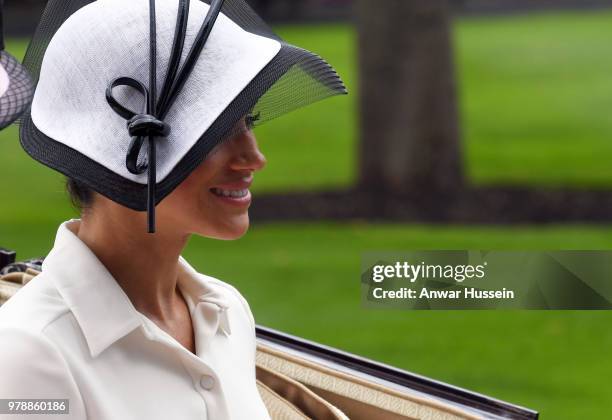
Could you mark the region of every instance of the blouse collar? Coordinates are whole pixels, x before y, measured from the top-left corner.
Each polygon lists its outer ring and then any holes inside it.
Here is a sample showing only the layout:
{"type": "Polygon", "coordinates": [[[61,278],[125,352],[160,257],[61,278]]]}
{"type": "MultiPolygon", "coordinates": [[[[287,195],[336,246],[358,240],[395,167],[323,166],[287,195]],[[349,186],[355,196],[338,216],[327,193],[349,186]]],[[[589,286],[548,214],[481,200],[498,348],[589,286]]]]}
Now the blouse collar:
{"type": "MultiPolygon", "coordinates": [[[[58,230],[53,248],[44,260],[42,267],[43,273],[50,274],[59,292],[72,312],[84,335],[92,357],[96,357],[103,351],[118,340],[143,324],[142,314],[138,312],[111,274],[90,249],[70,230],[69,225],[81,221],[74,219],[61,224],[58,230]]],[[[180,256],[178,284],[189,306],[195,329],[197,324],[198,334],[207,335],[206,343],[219,331],[229,335],[231,331],[227,310],[229,306],[227,298],[211,287],[205,276],[199,273],[180,256]]]]}

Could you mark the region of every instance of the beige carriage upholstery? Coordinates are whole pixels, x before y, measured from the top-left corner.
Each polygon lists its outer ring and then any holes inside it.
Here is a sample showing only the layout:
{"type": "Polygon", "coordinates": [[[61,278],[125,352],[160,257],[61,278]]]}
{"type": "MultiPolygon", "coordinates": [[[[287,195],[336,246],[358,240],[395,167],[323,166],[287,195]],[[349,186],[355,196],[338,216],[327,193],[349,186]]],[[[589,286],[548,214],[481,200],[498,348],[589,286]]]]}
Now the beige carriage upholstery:
{"type": "MultiPolygon", "coordinates": [[[[437,420],[460,420],[485,418],[477,414],[464,410],[460,407],[438,400],[381,384],[380,382],[370,381],[346,371],[339,370],[302,355],[297,352],[258,338],[257,356],[256,360],[257,386],[273,420],[302,420],[306,419],[327,420],[359,420],[363,419],[392,420],[418,419],[437,420]]],[[[21,286],[39,273],[29,268],[25,273],[13,273],[0,277],[0,305],[17,292],[21,286]]]]}
{"type": "Polygon", "coordinates": [[[256,361],[258,369],[266,368],[277,375],[297,382],[303,386],[304,392],[311,391],[341,411],[345,417],[331,417],[335,418],[348,418],[352,420],[378,419],[383,420],[427,419],[434,420],[459,420],[484,418],[479,415],[465,411],[460,408],[436,400],[406,392],[376,382],[368,381],[356,375],[331,368],[324,364],[302,356],[293,351],[259,341],[256,361]]]}
{"type": "Polygon", "coordinates": [[[0,277],[0,305],[2,304],[18,291],[21,286],[25,284],[38,274],[37,270],[30,269],[25,272],[19,272],[11,273],[1,276],[0,277]]]}

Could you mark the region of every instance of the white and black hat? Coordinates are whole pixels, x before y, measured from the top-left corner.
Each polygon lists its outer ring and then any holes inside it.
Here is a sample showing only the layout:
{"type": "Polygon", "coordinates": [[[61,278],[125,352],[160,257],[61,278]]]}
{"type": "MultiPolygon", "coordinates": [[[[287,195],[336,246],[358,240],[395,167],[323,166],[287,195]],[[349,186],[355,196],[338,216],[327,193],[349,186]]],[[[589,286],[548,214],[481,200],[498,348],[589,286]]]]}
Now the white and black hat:
{"type": "Polygon", "coordinates": [[[242,119],[246,117],[248,125],[257,125],[297,108],[332,95],[346,94],[346,88],[333,68],[317,55],[284,42],[265,24],[243,0],[96,0],[49,0],[24,61],[38,82],[30,110],[23,115],[20,136],[23,147],[35,159],[127,207],[149,212],[149,231],[154,231],[154,208],[202,162],[213,147],[236,133],[242,119]]]}
{"type": "Polygon", "coordinates": [[[3,20],[3,4],[0,0],[0,129],[4,128],[19,118],[31,101],[34,90],[32,81],[28,72],[12,55],[5,51],[3,20]]]}

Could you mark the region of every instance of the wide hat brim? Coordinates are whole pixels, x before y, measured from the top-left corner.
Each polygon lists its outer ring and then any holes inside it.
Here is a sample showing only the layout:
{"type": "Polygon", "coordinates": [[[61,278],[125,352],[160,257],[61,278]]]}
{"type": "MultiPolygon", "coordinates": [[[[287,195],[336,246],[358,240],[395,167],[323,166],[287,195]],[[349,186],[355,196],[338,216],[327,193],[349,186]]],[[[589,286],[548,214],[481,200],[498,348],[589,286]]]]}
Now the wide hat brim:
{"type": "MultiPolygon", "coordinates": [[[[267,38],[279,46],[277,51],[243,86],[224,103],[212,122],[202,131],[197,132],[179,154],[170,154],[170,162],[164,160],[164,147],[177,138],[182,138],[177,130],[172,130],[167,143],[160,142],[161,149],[154,202],[158,203],[174,190],[206,157],[212,149],[228,138],[241,119],[254,113],[259,118],[258,123],[267,121],[294,109],[333,95],[346,93],[346,88],[333,68],[317,55],[283,41],[241,0],[226,0],[222,12],[225,23],[229,20],[256,38],[267,38]]],[[[85,185],[116,202],[135,210],[147,210],[148,185],[145,177],[127,173],[122,166],[126,156],[121,150],[130,140],[124,121],[110,111],[105,103],[95,110],[103,109],[105,122],[113,122],[115,131],[105,137],[106,142],[101,142],[107,153],[102,159],[96,159],[92,150],[74,137],[75,130],[67,131],[64,126],[49,118],[41,125],[42,117],[58,112],[65,97],[74,98],[80,96],[58,94],[46,77],[45,66],[61,70],[64,60],[56,53],[64,50],[55,46],[53,60],[44,55],[49,45],[53,48],[54,35],[64,22],[75,23],[71,16],[92,2],[85,0],[68,3],[58,0],[50,0],[41,22],[26,55],[25,62],[47,94],[39,97],[37,92],[32,106],[23,115],[20,133],[21,144],[27,153],[42,163],[85,185]],[[71,140],[64,139],[61,130],[72,135],[71,140]],[[122,140],[115,146],[108,147],[108,141],[122,140]]],[[[79,107],[72,105],[72,113],[65,114],[84,119],[79,107]]],[[[96,141],[97,137],[86,131],[89,141],[96,141]]],[[[212,78],[202,80],[203,86],[216,80],[212,78]]],[[[140,82],[146,83],[146,75],[137,76],[140,82]]],[[[194,1],[192,5],[194,10],[203,6],[194,1]]],[[[137,36],[146,37],[146,30],[139,31],[137,36]]],[[[70,87],[66,80],[55,77],[64,85],[70,87]]],[[[194,119],[200,117],[189,112],[185,114],[194,119]]],[[[101,90],[98,82],[95,92],[99,96],[101,90]]],[[[164,68],[164,60],[160,59],[159,68],[164,68]]],[[[211,40],[213,47],[220,38],[211,40]]],[[[66,127],[74,120],[67,119],[66,127]]],[[[113,77],[126,75],[113,73],[113,77]]],[[[170,39],[167,30],[165,39],[170,39]]]]}
{"type": "MultiPolygon", "coordinates": [[[[36,160],[89,187],[103,195],[131,209],[141,211],[146,210],[147,185],[131,181],[112,171],[103,165],[72,148],[46,135],[36,127],[32,119],[30,106],[21,118],[20,131],[20,142],[25,151],[36,160]]],[[[177,187],[206,157],[213,148],[219,144],[219,139],[226,138],[227,126],[232,126],[250,111],[260,98],[294,65],[312,53],[283,42],[279,52],[267,66],[274,71],[261,71],[216,120],[214,124],[205,132],[179,162],[168,176],[157,184],[157,204],[161,201],[177,187]]]]}
{"type": "Polygon", "coordinates": [[[4,50],[0,50],[0,129],[5,128],[19,118],[29,106],[34,92],[34,87],[33,82],[26,68],[20,64],[18,60],[10,54],[4,50]]]}

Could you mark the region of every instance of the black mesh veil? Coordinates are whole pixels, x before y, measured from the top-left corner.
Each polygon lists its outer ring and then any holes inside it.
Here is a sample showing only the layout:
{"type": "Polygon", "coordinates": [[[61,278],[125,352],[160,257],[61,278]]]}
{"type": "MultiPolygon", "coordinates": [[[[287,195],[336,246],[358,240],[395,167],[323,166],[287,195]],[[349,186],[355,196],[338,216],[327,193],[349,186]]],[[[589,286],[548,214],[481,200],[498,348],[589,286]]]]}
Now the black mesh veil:
{"type": "Polygon", "coordinates": [[[2,67],[0,71],[5,72],[8,79],[8,87],[2,92],[0,92],[0,130],[14,122],[24,111],[30,103],[34,90],[32,81],[26,69],[10,54],[4,50],[3,29],[3,5],[0,0],[0,66],[2,67]]]}
{"type": "Polygon", "coordinates": [[[0,96],[0,130],[9,125],[21,116],[30,103],[34,90],[32,82],[28,73],[24,67],[11,55],[4,50],[0,50],[0,65],[8,75],[9,83],[8,89],[0,96]]]}
{"type": "MultiPolygon", "coordinates": [[[[248,126],[261,124],[287,112],[333,95],[346,94],[346,88],[334,69],[318,55],[285,42],[272,31],[244,0],[226,0],[221,9],[222,13],[248,32],[277,40],[281,45],[280,50],[272,59],[250,82],[194,144],[167,176],[156,184],[156,204],[166,196],[200,164],[214,147],[247,126],[239,123],[246,116],[248,126]]],[[[38,130],[27,110],[22,119],[20,135],[22,146],[35,159],[86,185],[120,204],[136,210],[145,210],[147,202],[147,186],[127,179],[60,142],[47,136],[38,130]]],[[[49,0],[40,22],[26,53],[24,63],[32,74],[34,81],[38,81],[43,56],[52,37],[65,20],[75,12],[91,2],[87,0],[49,0]]],[[[159,63],[159,68],[163,68],[166,63],[159,63]]]]}

